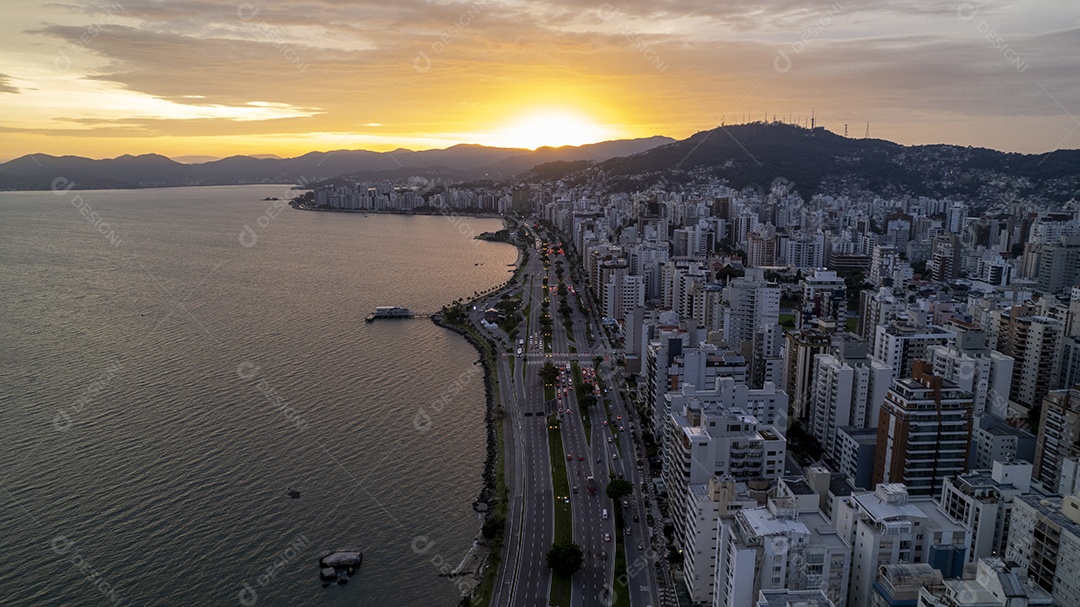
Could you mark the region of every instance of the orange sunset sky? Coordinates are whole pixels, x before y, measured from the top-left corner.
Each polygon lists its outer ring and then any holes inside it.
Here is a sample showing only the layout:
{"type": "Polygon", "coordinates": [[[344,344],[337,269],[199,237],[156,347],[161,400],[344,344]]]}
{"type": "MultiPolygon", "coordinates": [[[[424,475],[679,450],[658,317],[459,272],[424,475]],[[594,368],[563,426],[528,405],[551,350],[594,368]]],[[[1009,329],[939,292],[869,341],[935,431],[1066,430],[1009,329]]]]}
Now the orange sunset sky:
{"type": "Polygon", "coordinates": [[[174,157],[249,154],[298,155],[308,151],[353,148],[378,150],[442,148],[462,142],[526,148],[658,135],[680,138],[717,125],[769,118],[807,123],[813,110],[820,125],[861,138],[869,121],[872,136],[907,144],[948,143],[1033,153],[1080,146],[1080,2],[1035,0],[970,3],[921,0],[815,1],[632,0],[604,3],[563,0],[496,2],[281,0],[238,2],[127,0],[105,2],[5,0],[0,30],[0,161],[34,152],[102,157],[155,152],[174,157]]]}

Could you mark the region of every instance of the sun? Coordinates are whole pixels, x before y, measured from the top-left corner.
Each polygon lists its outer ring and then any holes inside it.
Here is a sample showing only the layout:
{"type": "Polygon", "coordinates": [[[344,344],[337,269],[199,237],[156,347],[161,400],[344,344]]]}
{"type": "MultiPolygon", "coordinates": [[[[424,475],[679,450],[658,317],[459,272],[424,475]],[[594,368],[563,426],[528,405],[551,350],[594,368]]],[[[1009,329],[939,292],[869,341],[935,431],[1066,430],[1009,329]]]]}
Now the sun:
{"type": "Polygon", "coordinates": [[[507,146],[532,149],[545,146],[557,147],[570,145],[575,146],[609,140],[612,136],[612,131],[598,124],[583,114],[568,110],[542,110],[526,114],[514,119],[500,132],[500,138],[507,146]]]}

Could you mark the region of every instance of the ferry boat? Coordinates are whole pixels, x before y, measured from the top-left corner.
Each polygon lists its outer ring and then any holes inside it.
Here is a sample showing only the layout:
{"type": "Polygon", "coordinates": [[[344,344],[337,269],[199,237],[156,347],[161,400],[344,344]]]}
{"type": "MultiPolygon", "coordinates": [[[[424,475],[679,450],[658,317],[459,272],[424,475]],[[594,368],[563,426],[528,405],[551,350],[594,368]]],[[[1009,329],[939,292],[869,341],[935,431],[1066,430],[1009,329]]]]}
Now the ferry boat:
{"type": "Polygon", "coordinates": [[[365,322],[371,322],[376,319],[381,318],[411,318],[415,315],[409,309],[401,306],[378,306],[374,311],[365,318],[365,322]]]}

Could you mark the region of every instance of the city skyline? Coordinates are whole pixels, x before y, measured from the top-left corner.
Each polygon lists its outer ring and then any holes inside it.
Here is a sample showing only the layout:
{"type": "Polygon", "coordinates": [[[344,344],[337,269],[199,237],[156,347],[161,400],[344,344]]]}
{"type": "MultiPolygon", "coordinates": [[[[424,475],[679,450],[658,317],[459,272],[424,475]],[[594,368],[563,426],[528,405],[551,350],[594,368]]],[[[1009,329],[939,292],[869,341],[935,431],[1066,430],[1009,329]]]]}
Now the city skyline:
{"type": "Polygon", "coordinates": [[[318,149],[441,149],[461,143],[530,148],[662,135],[680,139],[721,124],[778,120],[823,126],[835,132],[912,144],[948,143],[1030,153],[1080,147],[1080,85],[1076,81],[1080,9],[1046,1],[948,4],[879,1],[860,4],[794,1],[762,8],[740,3],[639,2],[579,3],[555,0],[540,3],[496,2],[315,3],[296,6],[274,1],[218,5],[199,1],[159,4],[140,0],[59,5],[19,1],[10,7],[0,48],[7,59],[0,72],[1,160],[36,152],[106,158],[124,154],[159,153],[172,157],[266,154],[294,156],[318,149]]]}

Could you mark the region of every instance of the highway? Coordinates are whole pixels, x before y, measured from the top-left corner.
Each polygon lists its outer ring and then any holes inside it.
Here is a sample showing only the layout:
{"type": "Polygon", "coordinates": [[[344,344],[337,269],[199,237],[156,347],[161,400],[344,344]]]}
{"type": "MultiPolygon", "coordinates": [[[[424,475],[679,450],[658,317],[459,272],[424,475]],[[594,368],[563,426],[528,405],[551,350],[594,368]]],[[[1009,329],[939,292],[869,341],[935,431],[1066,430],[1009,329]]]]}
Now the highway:
{"type": "MultiPolygon", "coordinates": [[[[511,343],[501,330],[491,331],[506,348],[497,363],[500,396],[504,411],[506,480],[511,494],[503,554],[490,605],[544,607],[553,604],[550,594],[551,574],[544,558],[554,539],[554,509],[566,507],[552,489],[551,461],[566,466],[569,484],[577,489],[570,494],[574,540],[585,553],[584,565],[571,579],[571,603],[572,607],[610,606],[616,594],[629,593],[633,607],[659,606],[653,555],[650,549],[636,463],[638,450],[628,431],[619,433],[620,442],[613,439],[618,415],[626,425],[632,419],[616,391],[614,378],[606,366],[600,371],[609,390],[611,425],[604,425],[603,401],[592,409],[591,437],[587,440],[568,366],[576,360],[586,374],[591,373],[593,356],[612,356],[600,326],[594,327],[597,349],[589,346],[586,336],[588,319],[580,312],[574,294],[569,294],[574,331],[568,336],[558,310],[556,259],[562,259],[567,286],[577,293],[581,287],[572,283],[569,263],[561,255],[551,254],[546,275],[538,251],[533,251],[521,275],[527,288],[520,285],[510,290],[511,295],[522,292],[521,310],[529,309],[529,317],[518,332],[525,341],[523,358],[515,357],[517,343],[511,343]],[[631,534],[624,535],[628,575],[620,580],[614,579],[616,533],[624,534],[626,529],[615,529],[614,508],[605,491],[610,476],[621,475],[635,485],[634,494],[628,498],[626,518],[631,534]],[[540,371],[548,361],[564,371],[555,401],[545,402],[540,371]],[[546,416],[559,410],[564,453],[549,453],[546,416]],[[549,278],[550,300],[546,307],[552,319],[551,350],[547,352],[539,327],[544,300],[542,277],[549,278]],[[594,477],[597,492],[589,494],[586,478],[594,477]]],[[[497,302],[502,293],[498,291],[469,314],[478,323],[484,308],[497,302]]]]}

